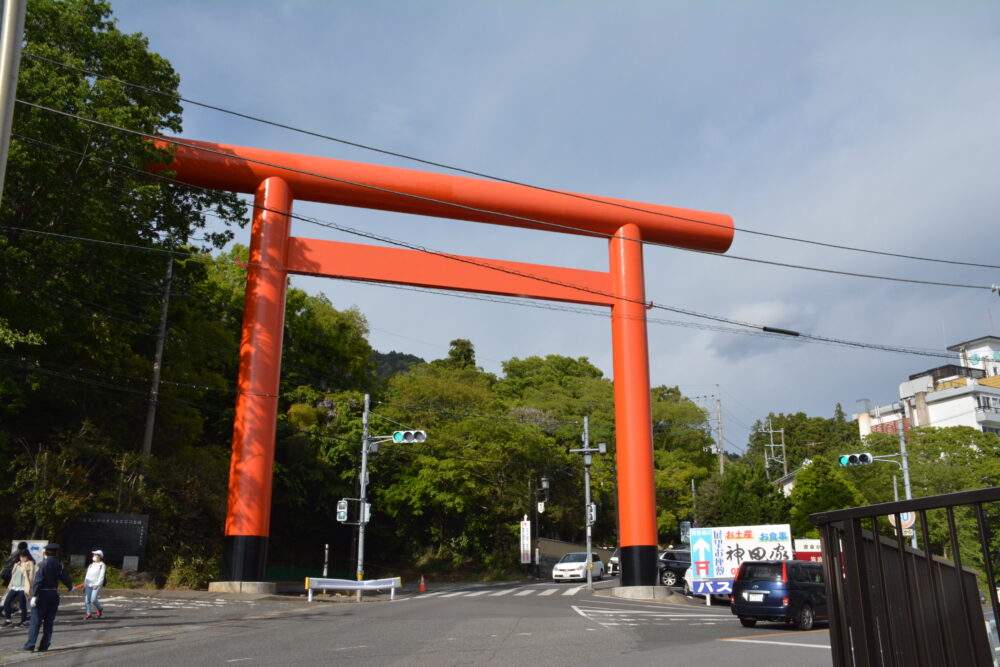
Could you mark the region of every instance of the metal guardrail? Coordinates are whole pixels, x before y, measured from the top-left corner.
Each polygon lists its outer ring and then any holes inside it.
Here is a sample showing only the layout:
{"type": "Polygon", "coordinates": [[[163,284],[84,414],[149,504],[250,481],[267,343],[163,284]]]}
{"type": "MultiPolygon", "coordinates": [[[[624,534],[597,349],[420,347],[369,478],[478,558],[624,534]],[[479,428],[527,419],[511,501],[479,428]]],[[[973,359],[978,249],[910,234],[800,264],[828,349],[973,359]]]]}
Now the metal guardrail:
{"type": "Polygon", "coordinates": [[[354,590],[358,591],[390,589],[390,599],[394,600],[396,588],[402,588],[401,578],[397,577],[392,578],[369,580],[361,580],[318,578],[307,577],[305,581],[305,587],[308,592],[308,601],[313,601],[313,590],[354,590]]]}
{"type": "MultiPolygon", "coordinates": [[[[962,552],[955,520],[955,508],[969,507],[974,516],[994,620],[1000,618],[995,582],[994,557],[990,547],[990,532],[984,505],[1000,501],[1000,487],[813,514],[808,519],[820,528],[829,612],[833,665],[855,667],[884,666],[993,666],[996,660],[992,646],[1000,637],[988,635],[977,583],[979,572],[962,566],[962,552]],[[928,520],[929,510],[944,510],[948,533],[939,547],[949,547],[953,560],[934,555],[928,520]],[[922,550],[908,547],[904,538],[902,514],[914,513],[922,550]],[[895,528],[879,532],[879,517],[895,516],[895,528]]],[[[995,635],[998,627],[994,621],[989,631],[995,635]]]]}

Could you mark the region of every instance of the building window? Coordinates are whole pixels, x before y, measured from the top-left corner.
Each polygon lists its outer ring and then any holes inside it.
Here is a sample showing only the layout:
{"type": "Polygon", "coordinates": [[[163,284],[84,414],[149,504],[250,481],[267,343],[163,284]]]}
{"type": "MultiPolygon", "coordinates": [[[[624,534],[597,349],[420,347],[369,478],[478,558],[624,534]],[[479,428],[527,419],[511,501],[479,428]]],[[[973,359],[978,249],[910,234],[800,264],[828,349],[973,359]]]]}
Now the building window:
{"type": "Polygon", "coordinates": [[[982,429],[984,433],[991,433],[995,434],[1000,435],[1000,428],[987,426],[983,426],[983,428],[982,429]]]}

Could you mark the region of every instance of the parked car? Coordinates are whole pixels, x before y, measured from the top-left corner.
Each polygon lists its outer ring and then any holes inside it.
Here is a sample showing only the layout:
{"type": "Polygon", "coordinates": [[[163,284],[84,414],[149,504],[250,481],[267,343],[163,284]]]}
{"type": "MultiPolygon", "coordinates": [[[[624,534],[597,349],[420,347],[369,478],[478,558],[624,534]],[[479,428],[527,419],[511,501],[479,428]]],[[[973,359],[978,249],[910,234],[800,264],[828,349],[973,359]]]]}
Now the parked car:
{"type": "MultiPolygon", "coordinates": [[[[587,557],[586,552],[571,552],[564,555],[553,568],[552,576],[554,581],[571,580],[587,580],[587,557]]],[[[603,579],[604,571],[604,566],[597,553],[591,553],[592,568],[591,579],[598,580],[603,579]]]]}
{"type": "Polygon", "coordinates": [[[668,549],[660,552],[658,565],[659,569],[659,580],[662,585],[667,586],[677,586],[684,580],[687,571],[691,565],[691,558],[690,551],[686,549],[668,549]]]}
{"type": "Polygon", "coordinates": [[[810,630],[817,620],[826,620],[828,616],[826,593],[822,565],[816,562],[784,560],[780,561],[747,561],[740,566],[734,580],[731,601],[731,610],[745,627],[754,627],[758,621],[773,621],[789,623],[802,630],[810,630]]]}
{"type": "Polygon", "coordinates": [[[620,549],[616,547],[607,564],[607,574],[610,576],[615,576],[620,574],[620,549]]]}

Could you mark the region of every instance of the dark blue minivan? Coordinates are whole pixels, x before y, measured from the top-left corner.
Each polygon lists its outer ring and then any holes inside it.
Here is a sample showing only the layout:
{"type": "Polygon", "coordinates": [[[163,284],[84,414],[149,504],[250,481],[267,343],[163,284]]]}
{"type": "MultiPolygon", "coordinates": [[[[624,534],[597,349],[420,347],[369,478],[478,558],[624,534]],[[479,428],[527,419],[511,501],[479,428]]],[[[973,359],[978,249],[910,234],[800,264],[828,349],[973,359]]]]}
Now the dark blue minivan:
{"type": "Polygon", "coordinates": [[[808,561],[783,560],[779,561],[747,561],[740,566],[734,580],[731,601],[731,610],[745,627],[753,627],[759,621],[772,621],[789,623],[801,630],[810,630],[817,620],[826,620],[828,612],[822,564],[808,561]]]}

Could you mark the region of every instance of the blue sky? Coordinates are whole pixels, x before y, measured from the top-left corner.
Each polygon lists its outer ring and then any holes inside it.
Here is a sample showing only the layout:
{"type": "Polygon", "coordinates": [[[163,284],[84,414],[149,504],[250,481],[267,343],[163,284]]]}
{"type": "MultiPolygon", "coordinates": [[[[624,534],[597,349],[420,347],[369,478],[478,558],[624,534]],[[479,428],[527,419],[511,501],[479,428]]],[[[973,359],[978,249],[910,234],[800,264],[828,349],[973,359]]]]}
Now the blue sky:
{"type": "MultiPolygon", "coordinates": [[[[1000,4],[989,2],[620,2],[254,1],[120,0],[112,4],[121,30],[142,33],[182,76],[181,93],[187,97],[341,138],[537,185],[730,214],[738,228],[909,255],[998,264],[996,221],[1000,207],[1000,4]]],[[[989,291],[881,281],[785,268],[661,247],[646,247],[647,297],[657,303],[835,338],[934,349],[991,333],[991,317],[1000,325],[1000,300],[989,291]]],[[[727,448],[744,446],[751,423],[771,411],[830,416],[838,401],[850,415],[859,397],[885,404],[897,397],[897,383],[944,360],[650,324],[650,364],[653,384],[679,385],[690,397],[721,394],[727,448]]],[[[432,358],[443,357],[452,338],[470,338],[483,368],[500,373],[500,362],[515,356],[558,354],[588,358],[611,377],[610,321],[602,311],[585,315],[327,280],[295,278],[294,285],[327,295],[338,309],[357,305],[370,321],[372,346],[432,358]]],[[[606,242],[550,233],[301,203],[296,212],[452,253],[606,271],[606,242]]],[[[737,233],[729,255],[845,271],[985,286],[1000,282],[999,270],[904,260],[737,233]]],[[[413,168],[420,165],[191,107],[185,109],[185,137],[413,168]]],[[[356,237],[296,221],[293,234],[361,243],[356,237]]],[[[698,321],[651,310],[658,319],[698,321]]]]}

